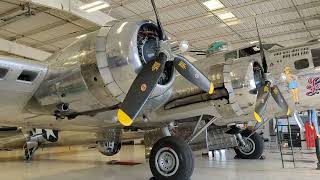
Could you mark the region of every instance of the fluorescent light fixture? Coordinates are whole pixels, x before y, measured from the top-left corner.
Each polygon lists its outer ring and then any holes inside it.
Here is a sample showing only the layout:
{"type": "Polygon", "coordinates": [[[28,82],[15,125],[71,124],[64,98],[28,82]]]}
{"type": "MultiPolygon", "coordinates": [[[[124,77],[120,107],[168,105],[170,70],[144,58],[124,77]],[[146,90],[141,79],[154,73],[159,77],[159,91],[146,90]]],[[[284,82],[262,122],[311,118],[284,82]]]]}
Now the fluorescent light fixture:
{"type": "Polygon", "coordinates": [[[100,1],[96,1],[94,2],[80,6],[79,9],[82,10],[88,9],[95,6],[103,4],[105,2],[100,1]]]}
{"type": "Polygon", "coordinates": [[[260,42],[258,41],[251,41],[250,44],[254,44],[260,42]]]}
{"type": "Polygon", "coordinates": [[[218,0],[210,0],[202,3],[210,10],[214,10],[219,9],[226,7],[218,0]]]}
{"type": "Polygon", "coordinates": [[[87,34],[83,34],[83,35],[78,36],[75,38],[79,39],[83,38],[87,36],[87,34]]]}
{"type": "Polygon", "coordinates": [[[217,15],[220,19],[224,20],[229,19],[236,18],[234,14],[230,12],[225,12],[227,13],[217,14],[217,15]]]}
{"type": "Polygon", "coordinates": [[[104,4],[91,8],[86,10],[86,12],[90,13],[95,11],[99,11],[98,10],[106,8],[110,6],[110,4],[105,2],[104,3],[104,4]]]}
{"type": "Polygon", "coordinates": [[[231,26],[236,25],[241,23],[241,21],[236,18],[233,18],[235,19],[227,22],[225,23],[229,26],[231,26]]]}
{"type": "Polygon", "coordinates": [[[83,5],[79,7],[79,9],[85,11],[89,13],[100,10],[101,9],[106,8],[110,6],[110,4],[104,1],[101,1],[99,0],[97,1],[83,5]]]}

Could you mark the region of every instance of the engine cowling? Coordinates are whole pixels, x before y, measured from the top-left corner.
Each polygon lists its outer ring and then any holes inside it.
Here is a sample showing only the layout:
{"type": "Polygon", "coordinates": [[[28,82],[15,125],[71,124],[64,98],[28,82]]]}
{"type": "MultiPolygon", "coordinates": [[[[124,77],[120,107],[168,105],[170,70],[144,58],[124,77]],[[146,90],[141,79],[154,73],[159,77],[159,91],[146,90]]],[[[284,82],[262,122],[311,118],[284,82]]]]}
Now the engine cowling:
{"type": "MultiPolygon", "coordinates": [[[[157,58],[157,52],[159,48],[159,41],[157,31],[157,25],[150,21],[144,20],[142,21],[125,21],[116,24],[109,29],[101,29],[97,37],[97,64],[102,75],[106,74],[110,74],[113,76],[102,76],[103,79],[107,87],[113,95],[119,101],[123,101],[132,83],[143,66],[147,63],[157,58]],[[108,35],[105,39],[104,35],[108,30],[108,35]],[[98,47],[102,46],[102,48],[98,47]]],[[[168,62],[164,71],[164,72],[151,96],[151,101],[147,104],[152,104],[156,106],[160,106],[155,104],[158,100],[159,96],[166,94],[167,99],[171,93],[170,88],[174,81],[175,74],[174,67],[168,62]],[[157,99],[156,101],[152,101],[153,97],[157,99]]]]}
{"type": "MultiPolygon", "coordinates": [[[[257,88],[262,86],[264,82],[263,75],[263,71],[259,63],[254,60],[242,60],[240,61],[236,60],[228,61],[224,64],[213,66],[210,68],[209,72],[217,72],[211,74],[211,78],[215,83],[219,84],[226,89],[228,93],[228,97],[223,98],[215,101],[215,108],[223,118],[223,124],[227,124],[229,118],[229,121],[233,121],[238,118],[239,121],[252,120],[256,101],[257,93],[257,88]]],[[[216,123],[219,124],[219,122],[216,123]]]]}
{"type": "MultiPolygon", "coordinates": [[[[51,112],[56,111],[59,104],[68,104],[69,110],[73,112],[79,112],[88,111],[101,108],[114,106],[122,102],[125,96],[137,74],[146,63],[157,57],[158,36],[156,30],[156,25],[151,21],[141,20],[139,21],[128,21],[118,22],[108,27],[103,27],[97,32],[92,33],[81,39],[49,58],[48,63],[48,73],[44,81],[35,95],[38,102],[43,106],[49,107],[51,112]]],[[[172,92],[171,87],[174,81],[175,73],[172,65],[168,64],[151,97],[145,106],[145,110],[159,107],[168,100],[172,92]]],[[[33,111],[37,111],[38,108],[34,108],[33,111]]]]}

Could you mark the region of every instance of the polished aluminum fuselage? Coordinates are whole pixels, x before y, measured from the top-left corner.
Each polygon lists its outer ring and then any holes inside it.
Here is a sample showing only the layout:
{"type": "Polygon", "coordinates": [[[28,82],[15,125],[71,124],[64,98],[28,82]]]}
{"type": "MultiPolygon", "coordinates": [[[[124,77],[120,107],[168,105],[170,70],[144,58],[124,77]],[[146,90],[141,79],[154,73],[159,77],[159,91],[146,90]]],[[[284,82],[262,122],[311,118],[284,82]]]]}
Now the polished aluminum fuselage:
{"type": "Polygon", "coordinates": [[[24,60],[19,60],[11,58],[5,57],[0,57],[0,67],[8,70],[6,76],[0,80],[0,124],[16,125],[25,122],[24,119],[34,116],[34,115],[25,111],[25,107],[32,98],[34,94],[39,87],[43,80],[47,72],[47,66],[40,63],[24,60]],[[23,70],[31,70],[39,73],[36,79],[32,82],[18,80],[19,76],[23,70]]]}
{"type": "MultiPolygon", "coordinates": [[[[134,38],[130,40],[136,32],[123,38],[119,36],[110,36],[110,31],[116,34],[131,29],[139,29],[139,24],[122,23],[110,28],[104,28],[100,31],[89,35],[49,58],[46,63],[36,63],[24,60],[16,60],[4,57],[0,57],[0,67],[7,67],[9,71],[5,78],[0,79],[0,125],[15,126],[29,128],[35,128],[82,131],[88,131],[115,127],[120,126],[116,117],[117,108],[91,113],[84,113],[115,106],[120,104],[141,65],[137,61],[133,61],[138,56],[136,51],[124,52],[130,50],[132,44],[136,43],[134,38]],[[66,103],[70,105],[71,112],[80,114],[71,119],[58,118],[53,115],[59,103],[66,103]],[[23,70],[31,70],[39,73],[36,79],[31,82],[24,82],[16,79],[23,70]],[[117,48],[112,50],[112,42],[117,48]]],[[[179,92],[195,87],[182,78],[178,76],[173,84],[174,78],[165,86],[158,85],[152,97],[143,112],[145,117],[140,116],[136,121],[134,126],[149,128],[161,126],[171,121],[193,117],[205,114],[220,117],[216,124],[225,125],[234,122],[240,122],[252,120],[252,114],[255,104],[256,94],[249,93],[254,87],[253,81],[252,63],[260,60],[260,55],[255,55],[225,62],[217,62],[210,58],[196,62],[195,65],[204,72],[215,84],[222,84],[229,95],[218,100],[201,101],[167,110],[162,106],[173,97],[172,92],[179,92]]],[[[295,72],[298,77],[298,82],[300,90],[300,100],[299,111],[311,108],[320,108],[319,95],[306,96],[308,79],[320,76],[319,70],[312,66],[311,53],[305,55],[310,61],[311,66],[307,69],[300,70],[295,72]]],[[[286,66],[292,67],[296,58],[290,58],[280,62],[279,58],[272,57],[275,52],[269,52],[268,57],[268,63],[273,65],[269,69],[291,107],[294,107],[287,83],[281,80],[281,74],[286,66]]],[[[271,99],[266,114],[266,118],[281,115],[280,110],[271,99]]],[[[309,45],[309,49],[318,47],[320,44],[309,45]]]]}
{"type": "MultiPolygon", "coordinates": [[[[85,37],[80,39],[63,50],[55,54],[44,63],[38,63],[41,65],[27,61],[2,58],[0,66],[10,66],[10,72],[0,82],[1,93],[0,124],[30,128],[34,128],[83,131],[109,128],[119,126],[116,114],[118,105],[122,102],[131,84],[135,78],[137,73],[142,67],[137,46],[137,36],[143,25],[148,31],[155,26],[153,22],[145,20],[114,23],[109,27],[103,27],[99,31],[89,34],[85,37]],[[17,78],[20,74],[22,70],[33,70],[39,72],[37,78],[31,82],[20,82],[17,78]],[[56,112],[60,104],[67,104],[70,108],[66,114],[72,114],[73,118],[56,116],[56,112]]],[[[172,92],[171,87],[175,78],[173,78],[166,84],[162,85],[158,84],[155,89],[148,103],[144,106],[144,111],[151,111],[160,107],[169,99],[172,92]]]]}

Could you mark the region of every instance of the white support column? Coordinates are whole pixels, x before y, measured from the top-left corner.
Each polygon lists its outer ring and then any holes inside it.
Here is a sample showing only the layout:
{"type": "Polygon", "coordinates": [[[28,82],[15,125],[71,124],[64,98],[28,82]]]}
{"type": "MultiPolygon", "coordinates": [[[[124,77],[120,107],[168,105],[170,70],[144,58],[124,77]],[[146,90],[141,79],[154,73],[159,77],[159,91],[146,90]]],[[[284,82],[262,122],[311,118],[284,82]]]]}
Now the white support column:
{"type": "Polygon", "coordinates": [[[65,11],[74,15],[92,22],[100,26],[102,26],[111,21],[116,19],[100,11],[91,12],[89,13],[79,9],[79,7],[85,4],[79,0],[24,0],[24,1],[36,4],[38,5],[65,11]]]}
{"type": "Polygon", "coordinates": [[[46,60],[52,54],[41,50],[30,47],[24,45],[9,41],[8,40],[0,39],[0,51],[3,51],[12,54],[28,58],[35,60],[42,61],[46,60]]]}

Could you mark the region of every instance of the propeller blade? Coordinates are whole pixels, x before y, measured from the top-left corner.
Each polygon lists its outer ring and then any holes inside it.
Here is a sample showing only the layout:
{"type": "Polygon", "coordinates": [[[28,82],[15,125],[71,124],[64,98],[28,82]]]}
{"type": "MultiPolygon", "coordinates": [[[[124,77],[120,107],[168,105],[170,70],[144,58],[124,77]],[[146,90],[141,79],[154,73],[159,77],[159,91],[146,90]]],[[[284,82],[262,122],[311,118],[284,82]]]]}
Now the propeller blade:
{"type": "Polygon", "coordinates": [[[124,100],[119,109],[117,114],[118,120],[122,125],[126,126],[130,126],[133,122],[133,121],[138,115],[144,105],[152,93],[158,82],[164,70],[165,64],[167,60],[167,56],[163,53],[160,53],[157,59],[146,64],[141,70],[134,81],[129,90],[124,100]]]}
{"type": "Polygon", "coordinates": [[[182,56],[176,56],[174,59],[174,65],[177,71],[184,77],[189,81],[203,90],[209,93],[209,94],[213,94],[214,92],[214,86],[212,82],[204,75],[193,65],[184,57],[182,56]]]}
{"type": "Polygon", "coordinates": [[[158,27],[158,32],[160,41],[161,40],[167,40],[167,35],[166,37],[165,32],[161,23],[158,11],[155,3],[154,0],[151,0],[152,7],[153,7],[156,18],[157,23],[158,27]]]}
{"type": "Polygon", "coordinates": [[[274,85],[271,89],[271,94],[274,99],[280,108],[285,112],[287,116],[290,116],[292,112],[283,96],[278,87],[279,86],[274,85]]]}
{"type": "Polygon", "coordinates": [[[262,43],[260,34],[256,18],[254,18],[255,20],[256,27],[259,41],[260,51],[261,58],[262,64],[264,71],[264,73],[267,73],[268,71],[268,67],[265,54],[262,43]]]}
{"type": "Polygon", "coordinates": [[[257,97],[255,109],[254,116],[257,122],[262,122],[262,116],[265,111],[267,106],[267,102],[270,96],[270,86],[271,85],[267,84],[260,88],[259,88],[257,97]]]}

